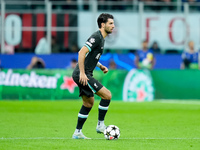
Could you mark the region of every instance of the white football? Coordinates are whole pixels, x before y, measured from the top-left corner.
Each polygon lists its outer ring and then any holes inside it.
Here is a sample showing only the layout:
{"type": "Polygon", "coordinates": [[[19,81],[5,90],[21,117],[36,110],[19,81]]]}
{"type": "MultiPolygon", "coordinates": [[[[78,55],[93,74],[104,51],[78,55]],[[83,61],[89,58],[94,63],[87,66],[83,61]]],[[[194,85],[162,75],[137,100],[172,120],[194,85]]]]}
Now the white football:
{"type": "Polygon", "coordinates": [[[109,125],[109,127],[108,125],[104,131],[104,135],[107,140],[114,140],[119,138],[120,134],[120,130],[117,126],[113,125],[109,125]]]}

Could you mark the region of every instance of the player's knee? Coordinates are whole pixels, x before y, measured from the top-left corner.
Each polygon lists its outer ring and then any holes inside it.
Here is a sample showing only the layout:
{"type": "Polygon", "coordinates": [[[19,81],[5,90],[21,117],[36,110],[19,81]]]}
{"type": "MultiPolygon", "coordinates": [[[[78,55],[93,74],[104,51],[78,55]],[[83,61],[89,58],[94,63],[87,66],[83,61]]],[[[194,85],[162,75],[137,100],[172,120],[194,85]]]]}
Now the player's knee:
{"type": "Polygon", "coordinates": [[[84,105],[85,107],[92,108],[94,104],[94,101],[88,101],[90,102],[85,102],[84,105]]]}
{"type": "Polygon", "coordinates": [[[111,100],[112,96],[111,92],[109,90],[108,99],[109,100],[111,100]]]}
{"type": "Polygon", "coordinates": [[[112,96],[111,92],[108,90],[108,92],[106,92],[105,97],[102,99],[111,100],[112,96]]]}

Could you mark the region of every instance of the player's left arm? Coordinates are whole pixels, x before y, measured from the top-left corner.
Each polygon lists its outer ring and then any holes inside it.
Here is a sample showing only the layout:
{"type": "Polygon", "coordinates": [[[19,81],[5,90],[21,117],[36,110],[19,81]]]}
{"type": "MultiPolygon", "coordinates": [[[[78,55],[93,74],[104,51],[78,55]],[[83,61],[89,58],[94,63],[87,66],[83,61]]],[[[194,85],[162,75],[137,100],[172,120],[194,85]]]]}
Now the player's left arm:
{"type": "Polygon", "coordinates": [[[102,70],[104,74],[108,72],[108,68],[100,63],[99,61],[97,64],[97,68],[98,67],[102,70]]]}

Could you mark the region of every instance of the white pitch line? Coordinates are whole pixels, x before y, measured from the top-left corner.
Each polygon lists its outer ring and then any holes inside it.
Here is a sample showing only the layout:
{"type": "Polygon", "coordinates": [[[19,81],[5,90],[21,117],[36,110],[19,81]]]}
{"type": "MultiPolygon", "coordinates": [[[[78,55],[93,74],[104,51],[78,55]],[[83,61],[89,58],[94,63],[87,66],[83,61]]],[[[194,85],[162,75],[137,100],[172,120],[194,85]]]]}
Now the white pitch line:
{"type": "Polygon", "coordinates": [[[180,100],[159,100],[161,101],[157,101],[161,103],[166,103],[179,104],[187,104],[196,105],[200,105],[200,101],[188,101],[184,100],[186,101],[180,100]]]}
{"type": "MultiPolygon", "coordinates": [[[[1,139],[0,137],[0,140],[70,140],[73,138],[57,137],[29,137],[25,138],[21,137],[15,137],[11,138],[11,137],[6,138],[2,137],[1,139]]],[[[200,137],[188,138],[159,138],[148,137],[144,138],[120,138],[118,139],[127,140],[200,140],[200,137]]],[[[99,140],[104,139],[106,138],[92,138],[92,140],[99,140]]]]}

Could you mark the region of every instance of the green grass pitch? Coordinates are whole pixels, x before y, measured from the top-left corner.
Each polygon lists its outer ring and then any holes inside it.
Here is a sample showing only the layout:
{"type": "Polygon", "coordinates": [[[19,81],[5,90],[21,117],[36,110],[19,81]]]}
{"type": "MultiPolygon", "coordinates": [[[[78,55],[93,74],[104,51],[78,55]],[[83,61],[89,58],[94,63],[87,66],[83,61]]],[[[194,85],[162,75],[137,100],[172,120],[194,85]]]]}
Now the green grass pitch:
{"type": "Polygon", "coordinates": [[[96,128],[98,112],[98,105],[99,101],[95,101],[95,104],[83,128],[83,133],[87,136],[93,138],[90,140],[75,140],[71,138],[76,126],[78,112],[82,104],[80,100],[69,101],[0,101],[0,150],[55,150],[134,150],[200,150],[200,101],[160,101],[136,103],[127,102],[113,101],[110,106],[105,121],[106,125],[116,124],[121,130],[121,135],[119,139],[111,141],[105,140],[103,134],[96,134],[96,128]]]}

